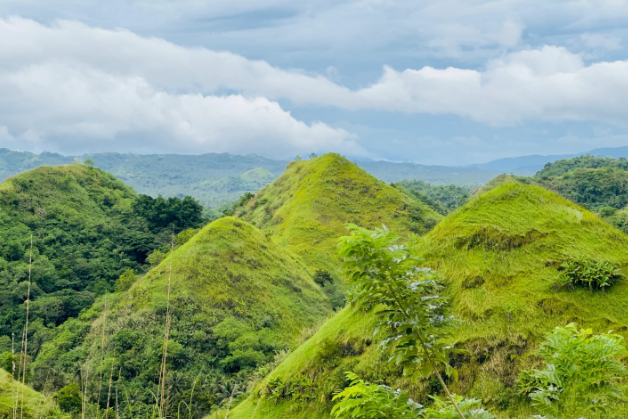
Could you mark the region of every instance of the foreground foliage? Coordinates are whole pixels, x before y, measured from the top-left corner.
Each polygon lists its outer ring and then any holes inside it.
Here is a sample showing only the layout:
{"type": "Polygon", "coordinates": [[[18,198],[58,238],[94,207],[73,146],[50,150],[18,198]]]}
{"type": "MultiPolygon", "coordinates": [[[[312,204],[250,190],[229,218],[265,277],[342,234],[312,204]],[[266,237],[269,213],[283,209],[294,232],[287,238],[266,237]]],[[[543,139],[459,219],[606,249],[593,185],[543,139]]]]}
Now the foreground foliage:
{"type": "MultiPolygon", "coordinates": [[[[353,373],[347,373],[347,378],[351,380],[351,384],[333,398],[337,403],[332,410],[332,416],[338,419],[353,419],[357,418],[370,419],[453,419],[460,418],[459,413],[450,402],[444,401],[437,397],[432,397],[432,406],[427,408],[411,399],[407,391],[401,390],[396,390],[384,385],[375,385],[366,383],[353,373]]],[[[456,395],[455,401],[464,419],[493,419],[494,416],[482,408],[480,400],[466,399],[456,395]]]]}
{"type": "Polygon", "coordinates": [[[534,407],[545,419],[567,419],[588,417],[592,413],[611,415],[614,403],[622,399],[622,392],[618,380],[627,374],[626,368],[620,360],[628,353],[622,343],[624,337],[612,334],[593,335],[590,329],[579,330],[573,323],[563,328],[558,326],[554,332],[548,335],[539,352],[546,364],[544,368],[525,373],[521,379],[521,385],[524,391],[528,393],[534,407]]]}

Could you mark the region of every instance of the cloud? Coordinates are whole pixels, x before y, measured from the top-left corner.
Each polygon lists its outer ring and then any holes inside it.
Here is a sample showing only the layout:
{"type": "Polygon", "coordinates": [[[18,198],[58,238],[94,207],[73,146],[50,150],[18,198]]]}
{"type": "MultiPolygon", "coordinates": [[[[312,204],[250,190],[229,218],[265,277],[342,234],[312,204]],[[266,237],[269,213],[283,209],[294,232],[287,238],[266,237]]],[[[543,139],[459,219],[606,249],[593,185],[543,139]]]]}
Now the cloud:
{"type": "Polygon", "coordinates": [[[439,114],[452,114],[495,125],[508,125],[532,120],[541,121],[598,121],[628,127],[628,110],[622,104],[628,92],[628,61],[602,62],[585,65],[581,58],[563,48],[546,46],[538,50],[528,50],[510,54],[488,63],[484,71],[453,68],[439,69],[427,67],[417,70],[408,69],[400,72],[387,67],[381,79],[372,86],[355,92],[360,107],[368,107],[400,112],[439,114]]]}
{"type": "MultiPolygon", "coordinates": [[[[429,66],[399,70],[386,66],[379,80],[363,88],[351,89],[325,76],[301,70],[287,70],[229,52],[176,45],[159,38],[143,37],[126,30],[106,30],[71,21],[60,21],[48,26],[27,19],[12,18],[0,21],[0,38],[13,41],[0,44],[0,126],[5,126],[8,135],[34,147],[74,148],[116,143],[116,147],[137,150],[152,149],[187,152],[216,151],[245,152],[285,156],[312,151],[333,150],[354,155],[368,155],[351,132],[318,122],[308,124],[293,117],[286,109],[291,107],[459,116],[490,125],[503,126],[533,121],[595,121],[628,128],[628,110],[622,105],[628,92],[628,61],[617,61],[585,63],[581,56],[561,47],[550,46],[507,53],[489,61],[480,69],[449,67],[440,69],[429,66]]],[[[512,45],[519,42],[523,26],[507,20],[500,26],[503,42],[512,45]]]]}
{"type": "Polygon", "coordinates": [[[105,31],[74,23],[66,22],[54,27],[48,27],[23,19],[0,20],[0,38],[16,40],[0,47],[0,145],[13,145],[18,141],[20,148],[66,150],[112,149],[132,151],[259,153],[263,155],[285,157],[307,152],[333,150],[354,155],[367,154],[356,142],[355,136],[342,129],[335,129],[321,122],[307,124],[294,118],[278,104],[258,94],[215,94],[203,93],[234,85],[233,80],[240,80],[245,83],[263,82],[284,89],[274,70],[266,63],[249,61],[233,54],[182,48],[157,39],[142,38],[125,31],[105,31]]]}

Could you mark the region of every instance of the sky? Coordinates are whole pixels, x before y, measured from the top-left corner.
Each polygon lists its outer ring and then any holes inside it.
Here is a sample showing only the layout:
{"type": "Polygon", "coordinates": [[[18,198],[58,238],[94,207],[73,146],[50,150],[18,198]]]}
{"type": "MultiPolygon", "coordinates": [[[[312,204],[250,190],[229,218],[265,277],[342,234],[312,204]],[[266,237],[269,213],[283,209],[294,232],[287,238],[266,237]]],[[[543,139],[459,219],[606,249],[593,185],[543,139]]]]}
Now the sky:
{"type": "Polygon", "coordinates": [[[628,0],[299,0],[153,0],[103,1],[83,0],[0,0],[0,147],[38,152],[49,151],[71,154],[108,151],[144,153],[191,153],[224,152],[282,158],[334,151],[350,157],[446,165],[463,165],[528,154],[565,154],[628,144],[628,0]]]}

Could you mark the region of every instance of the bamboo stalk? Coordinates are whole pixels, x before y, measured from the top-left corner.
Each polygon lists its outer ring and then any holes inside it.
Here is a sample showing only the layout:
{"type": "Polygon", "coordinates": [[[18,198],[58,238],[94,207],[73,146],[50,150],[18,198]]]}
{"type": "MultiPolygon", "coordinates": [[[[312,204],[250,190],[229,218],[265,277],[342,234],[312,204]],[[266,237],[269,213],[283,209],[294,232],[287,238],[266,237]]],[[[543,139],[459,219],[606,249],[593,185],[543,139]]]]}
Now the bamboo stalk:
{"type": "Polygon", "coordinates": [[[22,395],[21,406],[20,419],[23,419],[24,408],[25,390],[26,361],[27,356],[28,336],[29,311],[30,305],[31,278],[32,276],[32,262],[33,240],[33,236],[31,233],[30,242],[29,264],[28,277],[28,283],[26,305],[26,316],[24,332],[23,358],[22,377],[22,395]]]}
{"type": "Polygon", "coordinates": [[[87,398],[87,389],[88,379],[89,369],[86,369],[84,379],[82,379],[83,383],[83,391],[82,404],[82,408],[81,419],[85,419],[86,408],[87,398]]]}
{"type": "Polygon", "coordinates": [[[165,325],[164,343],[160,376],[160,403],[159,408],[160,416],[164,418],[164,411],[165,403],[164,405],[166,373],[167,353],[170,329],[170,300],[171,288],[172,266],[174,246],[174,234],[173,234],[171,243],[169,267],[169,273],[167,285],[167,305],[165,325]]]}
{"type": "Polygon", "coordinates": [[[105,293],[104,300],[103,323],[101,334],[101,360],[99,370],[100,368],[100,373],[98,393],[97,402],[98,410],[100,405],[100,399],[102,387],[102,382],[104,371],[103,372],[104,356],[105,338],[105,334],[107,315],[106,317],[107,311],[107,297],[105,293]]]}
{"type": "Polygon", "coordinates": [[[112,359],[110,372],[109,383],[108,392],[107,403],[106,408],[105,419],[108,419],[109,415],[110,401],[112,384],[112,380],[113,368],[114,364],[112,359]]]}
{"type": "Polygon", "coordinates": [[[15,354],[15,334],[12,332],[12,378],[13,385],[12,394],[13,394],[12,401],[12,418],[15,419],[17,418],[17,409],[19,393],[18,386],[14,382],[16,377],[15,375],[16,371],[15,354]]]}

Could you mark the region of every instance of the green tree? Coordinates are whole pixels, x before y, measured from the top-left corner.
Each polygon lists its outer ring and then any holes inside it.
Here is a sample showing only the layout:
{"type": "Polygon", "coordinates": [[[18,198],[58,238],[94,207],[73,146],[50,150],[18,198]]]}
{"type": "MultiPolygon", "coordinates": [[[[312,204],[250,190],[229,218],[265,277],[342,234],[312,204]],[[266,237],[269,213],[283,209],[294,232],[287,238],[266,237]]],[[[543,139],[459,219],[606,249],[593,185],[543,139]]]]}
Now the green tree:
{"type": "Polygon", "coordinates": [[[446,333],[443,328],[452,320],[447,314],[447,300],[438,294],[442,287],[435,272],[421,267],[422,259],[415,256],[415,249],[418,239],[414,236],[409,244],[397,244],[399,236],[384,227],[372,231],[350,224],[351,235],[339,238],[339,256],[342,258],[347,277],[354,290],[353,300],[369,309],[375,308],[380,321],[378,329],[389,330],[389,335],[381,344],[390,348],[394,356],[390,358],[403,367],[404,374],[409,375],[419,374],[425,377],[435,374],[452,404],[462,419],[464,414],[457,408],[454,397],[449,391],[439,370],[443,368],[447,374],[456,378],[456,372],[448,363],[449,355],[455,351],[445,343],[446,333]]]}
{"type": "Polygon", "coordinates": [[[590,329],[578,330],[574,323],[564,327],[558,327],[548,336],[538,352],[546,362],[545,368],[528,372],[526,382],[532,381],[530,397],[535,408],[545,419],[572,419],[588,417],[590,413],[606,413],[613,403],[621,399],[622,391],[618,384],[619,379],[626,374],[626,368],[619,360],[626,355],[626,350],[622,344],[623,337],[613,334],[593,335],[590,329]]]}
{"type": "Polygon", "coordinates": [[[80,390],[78,384],[74,383],[66,386],[59,390],[56,395],[55,398],[61,410],[68,413],[75,413],[80,411],[82,407],[82,402],[80,390]]]}
{"type": "Polygon", "coordinates": [[[93,160],[88,158],[89,159],[84,160],[83,164],[89,167],[93,167],[94,165],[94,164],[93,160]]]}

